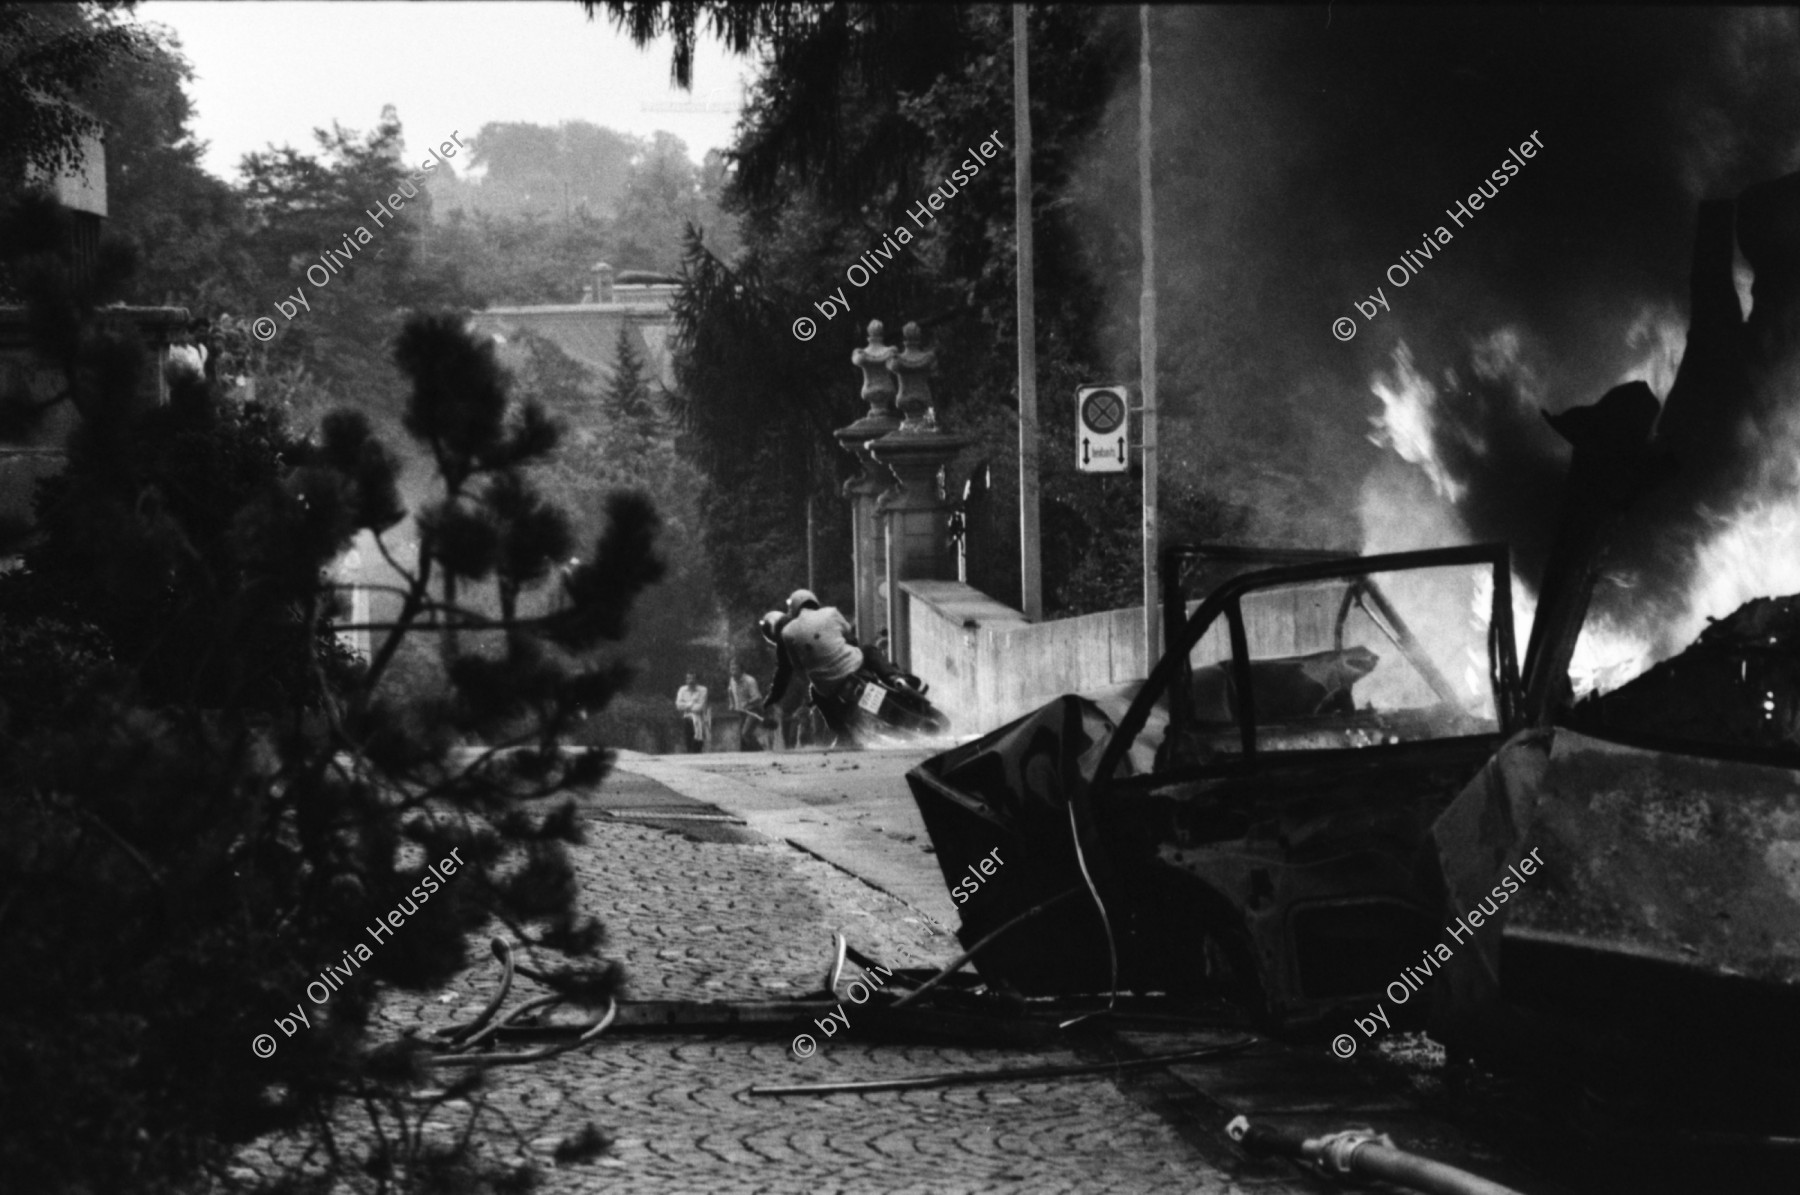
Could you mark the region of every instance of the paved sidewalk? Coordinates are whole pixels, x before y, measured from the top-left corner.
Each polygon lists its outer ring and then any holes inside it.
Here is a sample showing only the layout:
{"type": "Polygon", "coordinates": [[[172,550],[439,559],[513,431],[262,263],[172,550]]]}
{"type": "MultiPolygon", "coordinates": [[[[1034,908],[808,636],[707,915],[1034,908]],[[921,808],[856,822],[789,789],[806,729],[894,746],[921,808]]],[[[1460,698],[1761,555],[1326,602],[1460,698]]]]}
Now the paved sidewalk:
{"type": "Polygon", "coordinates": [[[766,838],[783,842],[830,862],[900,900],[939,927],[954,928],[959,920],[938,868],[929,835],[904,779],[904,773],[941,749],[941,744],[926,747],[861,751],[804,750],[779,753],[705,753],[659,757],[621,751],[615,776],[647,778],[696,802],[709,803],[737,817],[766,838]]]}

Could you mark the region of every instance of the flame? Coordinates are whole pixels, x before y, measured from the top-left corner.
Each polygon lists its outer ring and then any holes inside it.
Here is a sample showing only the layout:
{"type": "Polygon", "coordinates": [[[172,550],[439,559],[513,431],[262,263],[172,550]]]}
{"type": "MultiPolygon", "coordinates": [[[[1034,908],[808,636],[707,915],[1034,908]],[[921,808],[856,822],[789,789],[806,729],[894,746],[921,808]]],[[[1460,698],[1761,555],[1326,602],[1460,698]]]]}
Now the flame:
{"type": "MultiPolygon", "coordinates": [[[[1363,483],[1360,508],[1365,554],[1467,542],[1467,533],[1455,508],[1468,490],[1447,466],[1437,450],[1441,419],[1439,392],[1417,367],[1410,348],[1402,342],[1394,351],[1392,372],[1376,374],[1369,384],[1383,411],[1371,417],[1371,443],[1391,450],[1412,469],[1393,464],[1373,470],[1363,483]]],[[[1576,697],[1617,687],[1656,662],[1658,635],[1591,613],[1574,650],[1569,672],[1576,697]]],[[[1646,307],[1626,333],[1626,345],[1637,353],[1620,380],[1643,380],[1662,398],[1672,385],[1685,342],[1685,324],[1674,311],[1646,307]]],[[[1524,360],[1523,339],[1514,328],[1502,328],[1472,344],[1472,368],[1488,380],[1506,378],[1519,402],[1543,406],[1543,388],[1524,360]]],[[[1743,549],[1725,541],[1728,535],[1749,536],[1771,555],[1782,542],[1781,559],[1793,561],[1794,581],[1785,591],[1800,590],[1800,516],[1776,529],[1724,529],[1717,547],[1723,558],[1743,549]]],[[[1513,596],[1517,657],[1523,662],[1537,604],[1536,595],[1520,587],[1513,596]]],[[[1462,662],[1462,680],[1473,688],[1486,685],[1486,659],[1478,651],[1462,662]]],[[[1491,583],[1483,583],[1473,595],[1472,617],[1484,627],[1491,605],[1491,583]]],[[[1740,600],[1696,594],[1693,609],[1728,613],[1740,600]]],[[[1479,453],[1483,448],[1479,428],[1456,428],[1479,453]]],[[[1713,583],[1735,595],[1743,586],[1726,586],[1721,575],[1713,583]]],[[[1675,641],[1685,647],[1692,634],[1675,641]]]]}
{"type": "MultiPolygon", "coordinates": [[[[1638,675],[1654,661],[1651,640],[1641,633],[1601,617],[1590,615],[1582,630],[1571,659],[1569,674],[1574,694],[1578,698],[1592,692],[1605,692],[1638,675]]],[[[1523,664],[1536,611],[1537,597],[1527,591],[1514,594],[1515,658],[1523,664]]],[[[1483,573],[1478,580],[1471,601],[1471,624],[1478,629],[1486,627],[1491,609],[1493,585],[1490,574],[1483,573]]],[[[1485,684],[1487,664],[1485,655],[1471,651],[1464,667],[1470,685],[1485,684]]]]}
{"type": "Polygon", "coordinates": [[[1373,470],[1363,481],[1358,511],[1362,532],[1361,552],[1367,555],[1423,549],[1468,542],[1468,532],[1452,506],[1429,487],[1417,471],[1393,462],[1373,470]]]}
{"type": "Polygon", "coordinates": [[[1688,613],[1672,637],[1682,646],[1693,641],[1709,620],[1724,617],[1752,598],[1800,593],[1800,499],[1790,492],[1781,499],[1766,499],[1718,521],[1716,533],[1697,548],[1700,579],[1688,596],[1688,613]]]}
{"type": "MultiPolygon", "coordinates": [[[[1745,488],[1759,497],[1709,521],[1710,531],[1693,546],[1697,580],[1679,605],[1685,611],[1673,620],[1589,615],[1573,654],[1569,675],[1576,695],[1616,688],[1659,660],[1691,645],[1710,620],[1725,617],[1753,598],[1800,593],[1800,404],[1786,404],[1741,429],[1760,443],[1760,460],[1745,488]]],[[[1437,388],[1418,368],[1404,341],[1394,349],[1391,370],[1373,374],[1369,388],[1382,406],[1371,418],[1371,442],[1396,454],[1364,478],[1359,509],[1367,554],[1468,542],[1458,505],[1469,490],[1438,449],[1443,442],[1466,443],[1479,456],[1487,450],[1482,428],[1456,425],[1437,388]]],[[[1673,309],[1647,304],[1626,331],[1627,364],[1618,380],[1642,380],[1664,399],[1673,384],[1686,343],[1686,321],[1673,309]]],[[[1471,343],[1472,369],[1487,380],[1504,378],[1520,402],[1543,406],[1543,388],[1525,363],[1522,336],[1508,327],[1471,343]]],[[[1514,594],[1517,651],[1522,662],[1537,604],[1535,595],[1522,590],[1514,594]]],[[[1469,658],[1463,671],[1469,684],[1485,676],[1485,659],[1469,658]]],[[[1492,589],[1477,590],[1474,616],[1485,620],[1492,589]]],[[[1740,268],[1733,277],[1745,307],[1749,307],[1747,272],[1740,268]]],[[[1800,374],[1764,382],[1786,392],[1800,386],[1800,374]]]]}
{"type": "Polygon", "coordinates": [[[1394,372],[1391,379],[1378,373],[1371,383],[1371,389],[1383,405],[1382,413],[1369,418],[1374,431],[1367,437],[1375,446],[1392,448],[1402,459],[1421,468],[1430,480],[1436,493],[1455,505],[1466,491],[1466,486],[1454,479],[1437,454],[1435,442],[1437,391],[1416,369],[1410,348],[1402,340],[1394,352],[1394,372]]]}

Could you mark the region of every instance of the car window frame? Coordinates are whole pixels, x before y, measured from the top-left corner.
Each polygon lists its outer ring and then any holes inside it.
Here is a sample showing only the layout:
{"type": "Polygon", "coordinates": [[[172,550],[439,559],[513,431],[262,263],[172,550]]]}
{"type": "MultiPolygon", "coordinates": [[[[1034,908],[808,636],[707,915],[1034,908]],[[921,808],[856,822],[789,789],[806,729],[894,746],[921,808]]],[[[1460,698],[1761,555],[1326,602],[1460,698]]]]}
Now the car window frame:
{"type": "Polygon", "coordinates": [[[1276,753],[1256,748],[1255,712],[1247,636],[1240,603],[1245,594],[1282,585],[1455,565],[1480,564],[1491,567],[1494,585],[1488,625],[1489,680],[1495,696],[1495,717],[1503,736],[1521,728],[1523,699],[1512,620],[1510,552],[1506,543],[1488,543],[1369,556],[1338,558],[1260,570],[1234,576],[1217,585],[1183,623],[1179,639],[1170,642],[1111,735],[1096,768],[1090,790],[1097,796],[1109,786],[1149,719],[1150,712],[1165,691],[1170,693],[1170,726],[1187,715],[1191,651],[1221,617],[1225,618],[1232,657],[1232,674],[1237,688],[1242,754],[1221,757],[1220,762],[1244,765],[1276,753]],[[1184,683],[1172,684],[1179,675],[1184,683]]]}

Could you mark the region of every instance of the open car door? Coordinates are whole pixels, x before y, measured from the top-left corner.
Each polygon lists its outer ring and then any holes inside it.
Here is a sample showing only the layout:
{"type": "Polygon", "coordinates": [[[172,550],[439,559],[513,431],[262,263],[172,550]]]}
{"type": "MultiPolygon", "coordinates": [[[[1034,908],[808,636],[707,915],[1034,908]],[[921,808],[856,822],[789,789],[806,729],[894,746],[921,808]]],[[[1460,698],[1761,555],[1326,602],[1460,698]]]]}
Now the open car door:
{"type": "Polygon", "coordinates": [[[1277,1023],[1296,1024],[1369,1008],[1439,934],[1439,893],[1420,889],[1430,825],[1518,724],[1519,692],[1505,545],[1478,546],[1319,562],[1237,575],[1203,600],[1122,716],[1095,769],[1086,800],[1118,906],[1131,911],[1126,933],[1139,983],[1231,995],[1277,1023]]]}

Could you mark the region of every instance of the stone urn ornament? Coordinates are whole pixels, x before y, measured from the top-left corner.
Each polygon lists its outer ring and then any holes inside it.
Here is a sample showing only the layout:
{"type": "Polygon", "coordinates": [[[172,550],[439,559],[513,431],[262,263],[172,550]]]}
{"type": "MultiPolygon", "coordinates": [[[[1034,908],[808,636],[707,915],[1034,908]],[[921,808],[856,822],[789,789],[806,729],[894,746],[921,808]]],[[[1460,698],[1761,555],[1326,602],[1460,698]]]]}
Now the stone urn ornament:
{"type": "Polygon", "coordinates": [[[938,428],[928,374],[935,368],[937,358],[936,351],[920,346],[921,332],[917,322],[908,322],[903,329],[903,348],[888,361],[887,368],[898,378],[898,394],[896,403],[903,417],[899,432],[905,434],[936,432],[938,428]]]}
{"type": "Polygon", "coordinates": [[[899,352],[898,348],[886,344],[884,340],[884,324],[878,320],[872,320],[867,327],[868,344],[853,351],[851,361],[863,374],[862,399],[869,404],[868,417],[883,419],[898,417],[895,407],[897,378],[891,373],[889,363],[899,352]]]}

